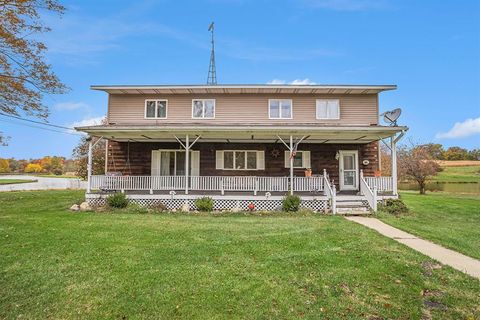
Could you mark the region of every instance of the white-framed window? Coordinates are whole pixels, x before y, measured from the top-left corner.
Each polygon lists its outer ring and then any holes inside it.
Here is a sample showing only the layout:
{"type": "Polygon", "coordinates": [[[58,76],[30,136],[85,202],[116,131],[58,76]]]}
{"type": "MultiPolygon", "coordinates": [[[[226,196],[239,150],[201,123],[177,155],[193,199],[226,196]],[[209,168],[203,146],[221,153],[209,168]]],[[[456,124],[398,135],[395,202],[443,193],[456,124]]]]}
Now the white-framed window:
{"type": "Polygon", "coordinates": [[[264,170],[265,168],[264,151],[254,150],[216,150],[216,169],[221,170],[264,170]]]}
{"type": "Polygon", "coordinates": [[[152,100],[154,99],[149,99],[145,100],[145,118],[148,119],[165,119],[167,118],[167,114],[168,100],[164,99],[158,99],[152,100]]]}
{"type": "Polygon", "coordinates": [[[316,102],[316,118],[319,119],[340,119],[340,104],[338,99],[317,99],[316,102]]]}
{"type": "MultiPolygon", "coordinates": [[[[296,151],[296,153],[293,160],[293,167],[296,168],[311,168],[310,153],[310,151],[296,151]]],[[[285,168],[290,168],[290,151],[285,151],[285,168]]]]}
{"type": "Polygon", "coordinates": [[[272,119],[292,119],[293,115],[293,104],[291,99],[269,99],[269,118],[272,119]]]}
{"type": "MultiPolygon", "coordinates": [[[[151,176],[185,176],[185,160],[186,154],[185,150],[180,150],[161,149],[157,150],[152,150],[151,165],[151,176]]],[[[189,159],[190,165],[190,172],[189,170],[191,176],[199,176],[200,155],[200,151],[191,150],[189,159]]]]}
{"type": "Polygon", "coordinates": [[[192,118],[211,119],[215,118],[215,99],[193,99],[192,102],[192,118]]]}

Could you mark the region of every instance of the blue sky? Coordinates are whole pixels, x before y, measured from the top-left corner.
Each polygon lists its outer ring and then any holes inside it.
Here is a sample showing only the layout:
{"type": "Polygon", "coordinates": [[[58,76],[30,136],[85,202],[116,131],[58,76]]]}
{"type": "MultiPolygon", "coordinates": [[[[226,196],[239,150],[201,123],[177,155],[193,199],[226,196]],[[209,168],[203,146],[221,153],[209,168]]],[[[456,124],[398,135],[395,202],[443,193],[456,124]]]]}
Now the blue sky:
{"type": "MultiPolygon", "coordinates": [[[[288,83],[297,80],[322,84],[398,84],[398,90],[383,93],[380,98],[381,111],[402,107],[403,113],[400,123],[410,126],[408,136],[416,142],[440,142],[447,146],[456,145],[469,148],[480,147],[480,1],[312,0],[271,1],[261,0],[156,1],[83,0],[62,2],[69,8],[62,18],[52,15],[44,16],[53,31],[43,37],[49,48],[47,58],[60,78],[72,89],[68,94],[44,98],[51,111],[49,122],[69,126],[88,123],[105,115],[107,98],[106,93],[89,90],[91,84],[202,84],[206,81],[209,57],[209,34],[206,29],[213,19],[216,24],[217,56],[217,75],[219,84],[242,83],[266,83],[276,80],[288,83]]],[[[32,158],[47,155],[69,156],[80,137],[36,129],[1,121],[0,130],[12,138],[8,147],[0,147],[0,157],[32,158]]]]}

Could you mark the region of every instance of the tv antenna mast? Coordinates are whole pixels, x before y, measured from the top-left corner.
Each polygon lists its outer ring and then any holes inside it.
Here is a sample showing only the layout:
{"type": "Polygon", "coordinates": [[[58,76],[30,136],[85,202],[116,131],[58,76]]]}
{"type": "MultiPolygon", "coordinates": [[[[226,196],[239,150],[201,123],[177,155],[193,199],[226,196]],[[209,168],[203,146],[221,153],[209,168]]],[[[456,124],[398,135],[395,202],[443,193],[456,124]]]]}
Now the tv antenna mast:
{"type": "Polygon", "coordinates": [[[208,29],[211,33],[211,51],[210,62],[207,80],[207,85],[216,85],[217,83],[216,73],[215,58],[214,34],[214,22],[211,22],[208,29]]]}

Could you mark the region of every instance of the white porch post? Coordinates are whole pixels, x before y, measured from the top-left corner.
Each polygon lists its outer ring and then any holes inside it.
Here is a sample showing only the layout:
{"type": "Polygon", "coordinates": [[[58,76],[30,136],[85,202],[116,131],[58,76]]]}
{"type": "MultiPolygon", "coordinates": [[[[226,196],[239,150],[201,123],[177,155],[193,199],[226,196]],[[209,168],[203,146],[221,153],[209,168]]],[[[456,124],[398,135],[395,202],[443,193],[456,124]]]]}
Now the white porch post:
{"type": "Polygon", "coordinates": [[[393,183],[392,189],[394,196],[398,194],[397,178],[398,180],[397,169],[397,161],[396,142],[395,136],[391,136],[391,165],[392,185],[393,183]]]}
{"type": "Polygon", "coordinates": [[[87,193],[90,193],[91,189],[91,184],[92,166],[92,141],[90,136],[89,138],[88,151],[87,170],[87,193]]]}
{"type": "Polygon", "coordinates": [[[294,172],[293,167],[294,163],[293,154],[294,148],[293,141],[293,137],[294,136],[290,135],[290,194],[293,195],[294,187],[293,188],[294,180],[294,172]]]}
{"type": "Polygon", "coordinates": [[[185,158],[185,194],[188,194],[189,186],[188,182],[189,172],[189,152],[190,148],[189,141],[189,136],[187,133],[185,143],[185,151],[186,149],[185,158]]]}

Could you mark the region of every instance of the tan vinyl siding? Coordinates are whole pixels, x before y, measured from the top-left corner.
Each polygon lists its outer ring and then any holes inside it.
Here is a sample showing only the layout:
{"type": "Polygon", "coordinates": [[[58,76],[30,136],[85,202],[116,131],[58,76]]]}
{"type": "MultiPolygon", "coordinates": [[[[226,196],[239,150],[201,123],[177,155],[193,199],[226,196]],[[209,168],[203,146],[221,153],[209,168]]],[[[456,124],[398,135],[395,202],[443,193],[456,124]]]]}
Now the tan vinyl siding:
{"type": "Polygon", "coordinates": [[[378,124],[378,103],[377,94],[355,94],[339,95],[323,94],[313,95],[237,94],[181,95],[144,95],[122,94],[110,94],[109,99],[108,119],[110,123],[123,124],[142,124],[183,123],[195,123],[226,124],[234,123],[249,124],[305,124],[310,123],[334,125],[365,125],[378,124]],[[340,120],[316,120],[316,99],[340,99],[340,120]],[[269,119],[268,99],[293,99],[293,119],[269,119]],[[168,119],[144,119],[145,99],[168,99],[168,119]],[[192,99],[215,99],[215,119],[192,119],[192,99]]]}

